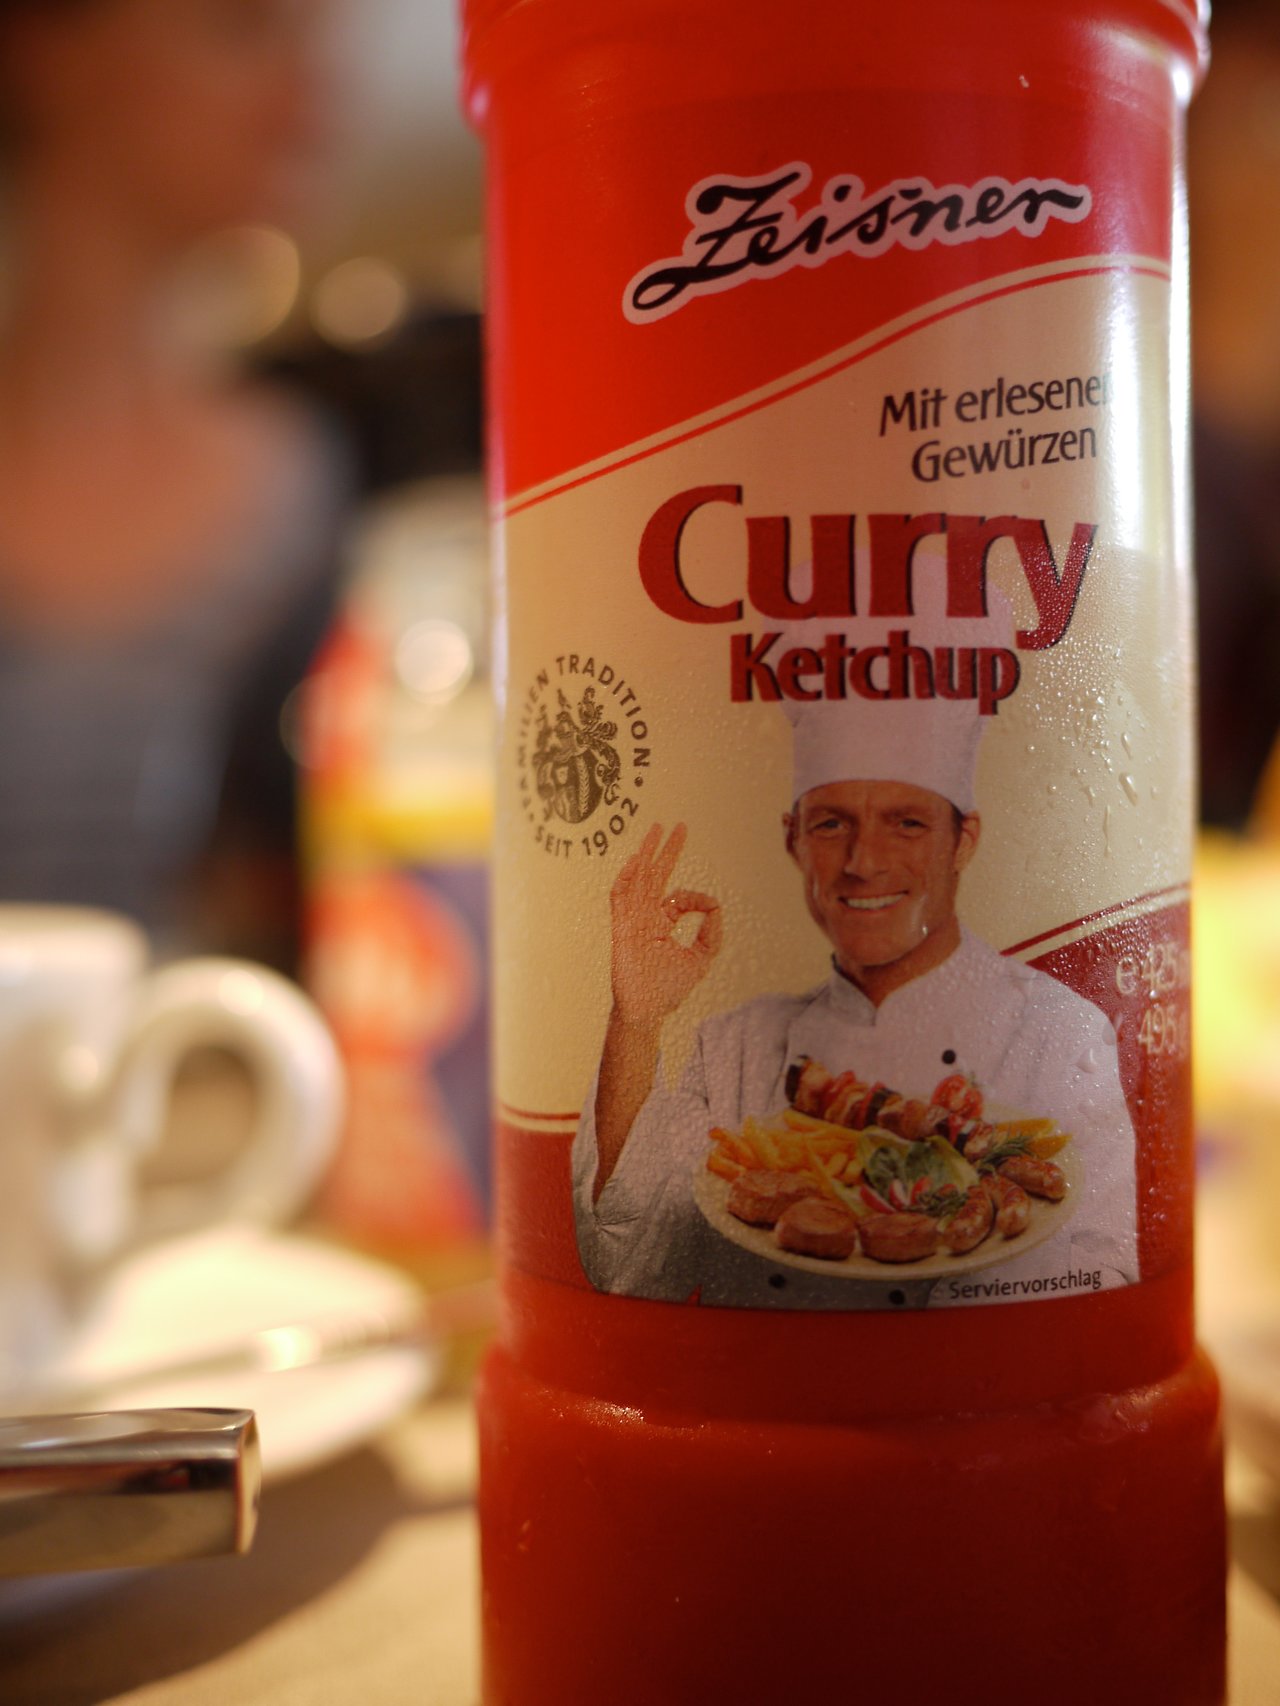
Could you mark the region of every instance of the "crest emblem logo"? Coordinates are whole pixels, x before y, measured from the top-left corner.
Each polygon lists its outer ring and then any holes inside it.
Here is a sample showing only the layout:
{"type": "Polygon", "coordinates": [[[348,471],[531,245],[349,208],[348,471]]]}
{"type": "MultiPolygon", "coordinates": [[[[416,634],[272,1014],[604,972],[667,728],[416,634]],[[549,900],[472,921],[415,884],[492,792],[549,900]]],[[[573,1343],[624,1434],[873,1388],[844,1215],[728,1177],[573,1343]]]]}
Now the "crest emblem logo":
{"type": "Polygon", "coordinates": [[[603,801],[611,806],[617,798],[622,765],[615,745],[617,723],[605,719],[602,708],[595,699],[595,688],[589,685],[578,702],[576,712],[562,689],[557,690],[558,709],[553,722],[544,703],[540,708],[532,759],[537,796],[543,803],[543,822],[555,815],[571,825],[587,821],[603,801]]]}
{"type": "Polygon", "coordinates": [[[534,843],[556,862],[575,864],[606,856],[637,817],[652,758],[649,723],[640,693],[614,662],[596,653],[565,651],[537,670],[514,710],[514,777],[517,810],[531,830],[534,843]]]}

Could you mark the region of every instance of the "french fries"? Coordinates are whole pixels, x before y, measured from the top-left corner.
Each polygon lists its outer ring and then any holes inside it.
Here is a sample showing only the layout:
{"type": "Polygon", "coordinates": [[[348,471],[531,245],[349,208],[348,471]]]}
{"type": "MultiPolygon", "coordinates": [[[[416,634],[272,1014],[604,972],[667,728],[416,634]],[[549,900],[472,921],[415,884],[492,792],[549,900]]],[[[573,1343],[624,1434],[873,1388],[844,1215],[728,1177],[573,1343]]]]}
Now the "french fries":
{"type": "MultiPolygon", "coordinates": [[[[833,1184],[856,1184],[867,1156],[859,1133],[789,1107],[770,1121],[748,1116],[739,1133],[717,1126],[708,1133],[712,1143],[706,1165],[713,1174],[730,1181],[747,1171],[764,1170],[809,1175],[825,1195],[844,1202],[833,1184]]],[[[1053,1119],[1028,1118],[1001,1122],[994,1127],[998,1140],[1025,1139],[1028,1153],[1044,1161],[1058,1154],[1070,1141],[1070,1134],[1057,1130],[1053,1119]]],[[[875,1143],[910,1148],[906,1139],[884,1132],[875,1134],[875,1143]]]]}
{"type": "Polygon", "coordinates": [[[820,1187],[828,1182],[837,1162],[841,1171],[848,1164],[850,1148],[849,1131],[790,1113],[770,1123],[751,1117],[745,1120],[740,1133],[716,1127],[709,1134],[713,1143],[705,1165],[714,1175],[731,1181],[750,1169],[810,1174],[820,1187]]]}
{"type": "Polygon", "coordinates": [[[805,1147],[806,1167],[798,1170],[804,1171],[814,1178],[823,1194],[844,1207],[843,1201],[832,1182],[832,1175],[828,1170],[823,1158],[817,1151],[811,1140],[801,1134],[801,1140],[805,1147]]]}
{"type": "Polygon", "coordinates": [[[716,1147],[715,1151],[744,1170],[756,1165],[753,1151],[745,1139],[721,1127],[715,1127],[709,1134],[716,1147]]]}
{"type": "Polygon", "coordinates": [[[810,1139],[819,1153],[832,1152],[842,1147],[847,1149],[850,1141],[850,1128],[831,1123],[788,1107],[780,1117],[783,1128],[804,1135],[810,1139]]]}
{"type": "Polygon", "coordinates": [[[770,1123],[749,1116],[738,1133],[718,1127],[709,1132],[713,1145],[705,1164],[712,1174],[731,1182],[746,1171],[761,1170],[794,1173],[811,1178],[820,1191],[832,1200],[848,1206],[836,1185],[856,1182],[861,1170],[855,1140],[849,1130],[789,1109],[770,1123]]]}
{"type": "Polygon", "coordinates": [[[716,1148],[709,1154],[706,1164],[708,1171],[731,1182],[747,1170],[742,1164],[723,1153],[720,1149],[716,1148]]]}

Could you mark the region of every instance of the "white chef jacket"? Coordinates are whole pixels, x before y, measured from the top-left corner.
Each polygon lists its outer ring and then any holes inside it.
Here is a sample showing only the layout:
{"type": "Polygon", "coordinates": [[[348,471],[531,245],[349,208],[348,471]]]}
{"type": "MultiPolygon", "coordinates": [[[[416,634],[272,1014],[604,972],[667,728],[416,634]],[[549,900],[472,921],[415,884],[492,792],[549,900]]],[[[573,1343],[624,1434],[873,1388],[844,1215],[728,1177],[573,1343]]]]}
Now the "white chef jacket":
{"type": "Polygon", "coordinates": [[[584,1268],[597,1289],[649,1298],[684,1302],[697,1291],[703,1303],[767,1307],[887,1307],[885,1288],[777,1265],[730,1242],[707,1223],[692,1198],[694,1175],[709,1151],[711,1126],[740,1130],[746,1116],[769,1118],[787,1107],[786,1071],[803,1056],[926,1101],[941,1077],[966,1072],[980,1085],[990,1108],[1053,1118],[1071,1137],[1084,1169],[1083,1193],[1061,1231],[1022,1256],[962,1278],[971,1282],[1057,1280],[1049,1291],[1010,1287],[962,1297],[950,1281],[912,1283],[909,1267],[886,1272],[896,1303],[998,1302],[1125,1284],[1137,1279],[1135,1150],[1132,1126],[1120,1082],[1115,1032],[1102,1010],[1044,973],[1002,956],[965,930],[958,948],[941,965],[890,994],[878,1007],[840,971],[804,995],[765,995],[703,1022],[679,1085],[669,1088],[660,1060],[652,1091],[631,1128],[613,1174],[592,1203],[597,1160],[594,1081],[573,1144],[575,1221],[584,1268]]]}

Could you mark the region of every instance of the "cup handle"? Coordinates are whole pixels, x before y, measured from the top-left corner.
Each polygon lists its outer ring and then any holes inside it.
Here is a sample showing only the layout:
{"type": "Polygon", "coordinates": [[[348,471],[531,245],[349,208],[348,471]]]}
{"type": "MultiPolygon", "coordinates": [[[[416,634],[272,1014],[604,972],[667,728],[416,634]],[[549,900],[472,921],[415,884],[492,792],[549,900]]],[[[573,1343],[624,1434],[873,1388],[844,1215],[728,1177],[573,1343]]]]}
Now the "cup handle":
{"type": "Polygon", "coordinates": [[[195,1184],[151,1189],[143,1195],[127,1247],[230,1219],[265,1224],[283,1223],[301,1208],[333,1152],[344,1101],[342,1068],[334,1041],[317,1009],[294,985],[270,970],[235,959],[185,960],[151,974],[142,983],[120,1051],[110,1094],[111,1122],[120,1144],[139,1157],[160,1143],[173,1078],[184,1055],[198,1046],[223,1046],[244,1059],[255,1079],[257,1111],[249,1141],[232,1166],[195,1184]]]}

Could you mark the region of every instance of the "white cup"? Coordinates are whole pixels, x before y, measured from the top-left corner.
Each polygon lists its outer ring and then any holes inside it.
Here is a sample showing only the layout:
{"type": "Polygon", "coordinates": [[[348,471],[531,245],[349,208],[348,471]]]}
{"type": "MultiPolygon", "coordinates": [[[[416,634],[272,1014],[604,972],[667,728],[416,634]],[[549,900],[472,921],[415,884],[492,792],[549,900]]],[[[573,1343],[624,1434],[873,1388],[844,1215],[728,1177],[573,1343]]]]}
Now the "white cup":
{"type": "Polygon", "coordinates": [[[193,959],[148,972],[146,936],[126,918],[86,909],[0,905],[0,1387],[21,1385],[52,1362],[96,1284],[121,1258],[147,1243],[228,1220],[278,1224],[300,1209],[332,1152],[342,1103],[341,1070],[333,1040],[314,1006],[289,982],[265,968],[227,959],[193,959]],[[230,1165],[214,1177],[179,1186],[144,1188],[139,1181],[140,1164],[163,1142],[170,1088],[179,1065],[193,1048],[226,1047],[248,1065],[256,1088],[254,1128],[230,1165]]]}

